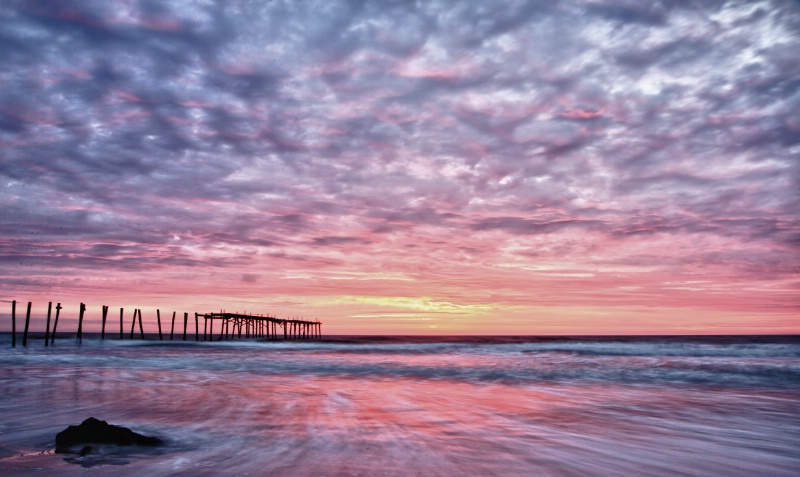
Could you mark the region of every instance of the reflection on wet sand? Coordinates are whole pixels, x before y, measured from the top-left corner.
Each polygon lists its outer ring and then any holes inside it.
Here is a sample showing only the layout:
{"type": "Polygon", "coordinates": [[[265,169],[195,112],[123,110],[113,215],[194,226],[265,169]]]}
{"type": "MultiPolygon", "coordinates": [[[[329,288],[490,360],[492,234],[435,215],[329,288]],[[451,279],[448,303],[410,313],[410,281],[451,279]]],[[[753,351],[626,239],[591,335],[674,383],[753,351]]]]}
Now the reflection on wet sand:
{"type": "Polygon", "coordinates": [[[627,384],[617,379],[550,380],[464,379],[506,367],[506,376],[517,376],[527,368],[548,369],[556,361],[575,372],[609,374],[603,367],[616,366],[613,376],[636,373],[645,358],[667,367],[690,366],[693,358],[598,357],[588,364],[579,356],[533,356],[524,353],[465,350],[443,353],[337,353],[335,349],[265,350],[254,356],[254,349],[186,347],[160,348],[143,353],[138,347],[99,347],[37,355],[3,355],[1,373],[0,473],[7,475],[37,475],[44,470],[64,475],[83,475],[85,466],[102,475],[324,475],[328,476],[379,475],[520,475],[796,475],[800,437],[800,393],[790,387],[700,386],[689,383],[660,385],[649,382],[627,384]],[[90,415],[166,440],[164,450],[110,449],[86,457],[51,455],[54,433],[90,415]]]}

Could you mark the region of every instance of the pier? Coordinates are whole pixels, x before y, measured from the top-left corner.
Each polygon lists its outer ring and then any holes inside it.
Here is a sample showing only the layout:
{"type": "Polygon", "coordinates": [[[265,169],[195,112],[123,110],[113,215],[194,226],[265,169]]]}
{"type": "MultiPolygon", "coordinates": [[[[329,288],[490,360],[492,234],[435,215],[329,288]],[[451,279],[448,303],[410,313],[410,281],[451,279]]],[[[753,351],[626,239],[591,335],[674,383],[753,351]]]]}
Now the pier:
{"type": "Polygon", "coordinates": [[[271,316],[219,312],[218,313],[195,314],[196,321],[199,317],[204,319],[204,339],[212,340],[214,336],[214,322],[219,320],[220,330],[216,340],[238,338],[256,338],[277,339],[281,334],[283,339],[321,339],[321,322],[296,319],[282,319],[271,316]],[[283,333],[278,332],[279,327],[283,333]]]}
{"type": "MultiPolygon", "coordinates": [[[[215,313],[194,313],[194,330],[191,329],[188,312],[183,312],[183,328],[181,333],[179,320],[178,339],[184,341],[190,340],[197,341],[217,341],[239,339],[282,340],[318,340],[322,338],[322,322],[318,320],[307,320],[299,318],[280,318],[271,315],[221,312],[215,313]],[[201,317],[203,321],[202,336],[200,326],[201,317]]],[[[55,343],[57,326],[60,318],[64,321],[63,307],[60,302],[53,308],[53,303],[49,301],[44,334],[44,346],[51,346],[55,343]],[[50,327],[54,309],[55,310],[52,331],[50,327]]],[[[146,339],[145,327],[141,308],[132,310],[128,339],[146,339]]],[[[82,342],[84,331],[84,321],[88,308],[83,302],[77,308],[77,323],[76,338],[78,342],[82,342]]],[[[11,302],[11,347],[17,347],[17,300],[11,302]]],[[[26,308],[22,346],[27,347],[29,335],[36,332],[31,331],[31,311],[32,303],[28,302],[26,308]]],[[[101,318],[100,339],[105,341],[110,307],[103,304],[100,310],[101,318]]],[[[157,340],[164,341],[166,333],[162,330],[161,309],[156,309],[155,314],[158,336],[157,340]]],[[[119,308],[119,340],[125,339],[125,309],[119,308]]],[[[168,340],[174,340],[177,311],[173,311],[170,326],[168,340]]]]}

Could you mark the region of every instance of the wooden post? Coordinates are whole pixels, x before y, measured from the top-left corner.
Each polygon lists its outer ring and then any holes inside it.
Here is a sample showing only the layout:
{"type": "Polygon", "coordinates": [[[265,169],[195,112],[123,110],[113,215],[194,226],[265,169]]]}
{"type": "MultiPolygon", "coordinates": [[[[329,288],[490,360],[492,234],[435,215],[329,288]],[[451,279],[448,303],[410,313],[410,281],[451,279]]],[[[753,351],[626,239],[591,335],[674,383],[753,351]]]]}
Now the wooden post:
{"type": "Polygon", "coordinates": [[[49,302],[48,307],[48,312],[46,324],[45,346],[48,346],[50,328],[50,324],[52,307],[52,302],[49,302]]]}
{"type": "Polygon", "coordinates": [[[177,312],[173,311],[171,329],[170,338],[171,342],[173,340],[174,330],[175,323],[176,313],[177,312]]]}
{"type": "Polygon", "coordinates": [[[208,341],[208,325],[209,319],[208,317],[204,315],[204,338],[203,342],[208,341]]]}
{"type": "Polygon", "coordinates": [[[31,306],[31,302],[28,302],[26,315],[26,319],[24,328],[22,345],[25,347],[27,346],[27,339],[29,328],[30,314],[31,306]]]}
{"type": "Polygon", "coordinates": [[[108,306],[104,305],[102,307],[102,321],[101,336],[101,340],[104,339],[105,335],[105,329],[107,318],[108,306]]]}
{"type": "Polygon", "coordinates": [[[133,318],[131,326],[130,334],[129,339],[133,339],[136,322],[137,315],[138,309],[135,309],[133,314],[133,318]]]}
{"type": "Polygon", "coordinates": [[[12,347],[16,347],[16,319],[15,315],[16,309],[16,301],[12,299],[12,347]]]}
{"type": "Polygon", "coordinates": [[[54,340],[55,340],[58,321],[60,315],[60,311],[62,308],[60,303],[57,303],[56,309],[56,313],[54,321],[53,330],[51,337],[51,345],[54,345],[54,340]]]}
{"type": "Polygon", "coordinates": [[[184,312],[184,323],[183,340],[186,341],[187,335],[188,316],[188,312],[184,312]]]}
{"type": "Polygon", "coordinates": [[[79,316],[79,320],[77,334],[77,339],[79,343],[82,343],[82,323],[86,307],[84,303],[81,303],[80,306],[79,316]]]}
{"type": "Polygon", "coordinates": [[[120,317],[119,321],[120,327],[119,326],[120,332],[120,340],[124,339],[123,338],[123,309],[121,306],[120,311],[120,317]]]}
{"type": "Polygon", "coordinates": [[[144,340],[145,338],[143,330],[143,326],[142,319],[141,309],[139,309],[137,310],[138,314],[138,318],[140,333],[141,339],[144,340]]]}
{"type": "Polygon", "coordinates": [[[195,317],[196,333],[196,341],[199,341],[199,318],[198,313],[195,313],[195,317]]]}
{"type": "Polygon", "coordinates": [[[163,340],[161,323],[160,316],[160,311],[161,310],[157,309],[157,319],[159,335],[159,340],[163,340]]]}

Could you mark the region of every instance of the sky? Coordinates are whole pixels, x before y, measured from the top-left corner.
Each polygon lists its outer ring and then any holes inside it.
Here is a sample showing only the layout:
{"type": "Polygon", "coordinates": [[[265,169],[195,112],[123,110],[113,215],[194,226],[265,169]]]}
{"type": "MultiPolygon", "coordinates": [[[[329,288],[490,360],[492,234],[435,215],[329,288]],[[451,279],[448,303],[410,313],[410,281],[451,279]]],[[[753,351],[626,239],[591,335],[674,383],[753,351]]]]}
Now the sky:
{"type": "Polygon", "coordinates": [[[224,310],[321,320],[328,334],[711,334],[800,333],[800,2],[787,0],[720,1],[716,0],[383,1],[16,1],[0,3],[0,312],[7,318],[12,300],[33,302],[36,314],[50,301],[63,303],[71,315],[85,301],[92,324],[99,320],[101,306],[204,312],[224,310]]]}

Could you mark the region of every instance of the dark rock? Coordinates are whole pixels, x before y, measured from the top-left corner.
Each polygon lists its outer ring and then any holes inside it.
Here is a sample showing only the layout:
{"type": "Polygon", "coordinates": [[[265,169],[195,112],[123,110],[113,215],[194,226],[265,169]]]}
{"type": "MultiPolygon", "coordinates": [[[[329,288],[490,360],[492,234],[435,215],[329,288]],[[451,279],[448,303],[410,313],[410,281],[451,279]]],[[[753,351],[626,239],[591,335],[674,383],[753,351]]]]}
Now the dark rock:
{"type": "Polygon", "coordinates": [[[86,445],[80,450],[79,455],[82,457],[87,455],[92,452],[92,447],[88,445],[86,445]]]}
{"type": "MultiPolygon", "coordinates": [[[[163,444],[162,440],[156,437],[142,435],[124,427],[111,425],[106,422],[90,417],[78,426],[71,426],[56,435],[56,453],[70,452],[70,448],[82,444],[94,443],[103,444],[113,444],[121,446],[137,445],[142,446],[157,446],[163,444]]],[[[80,451],[83,452],[88,447],[87,453],[91,451],[91,447],[87,446],[80,451]]]]}

